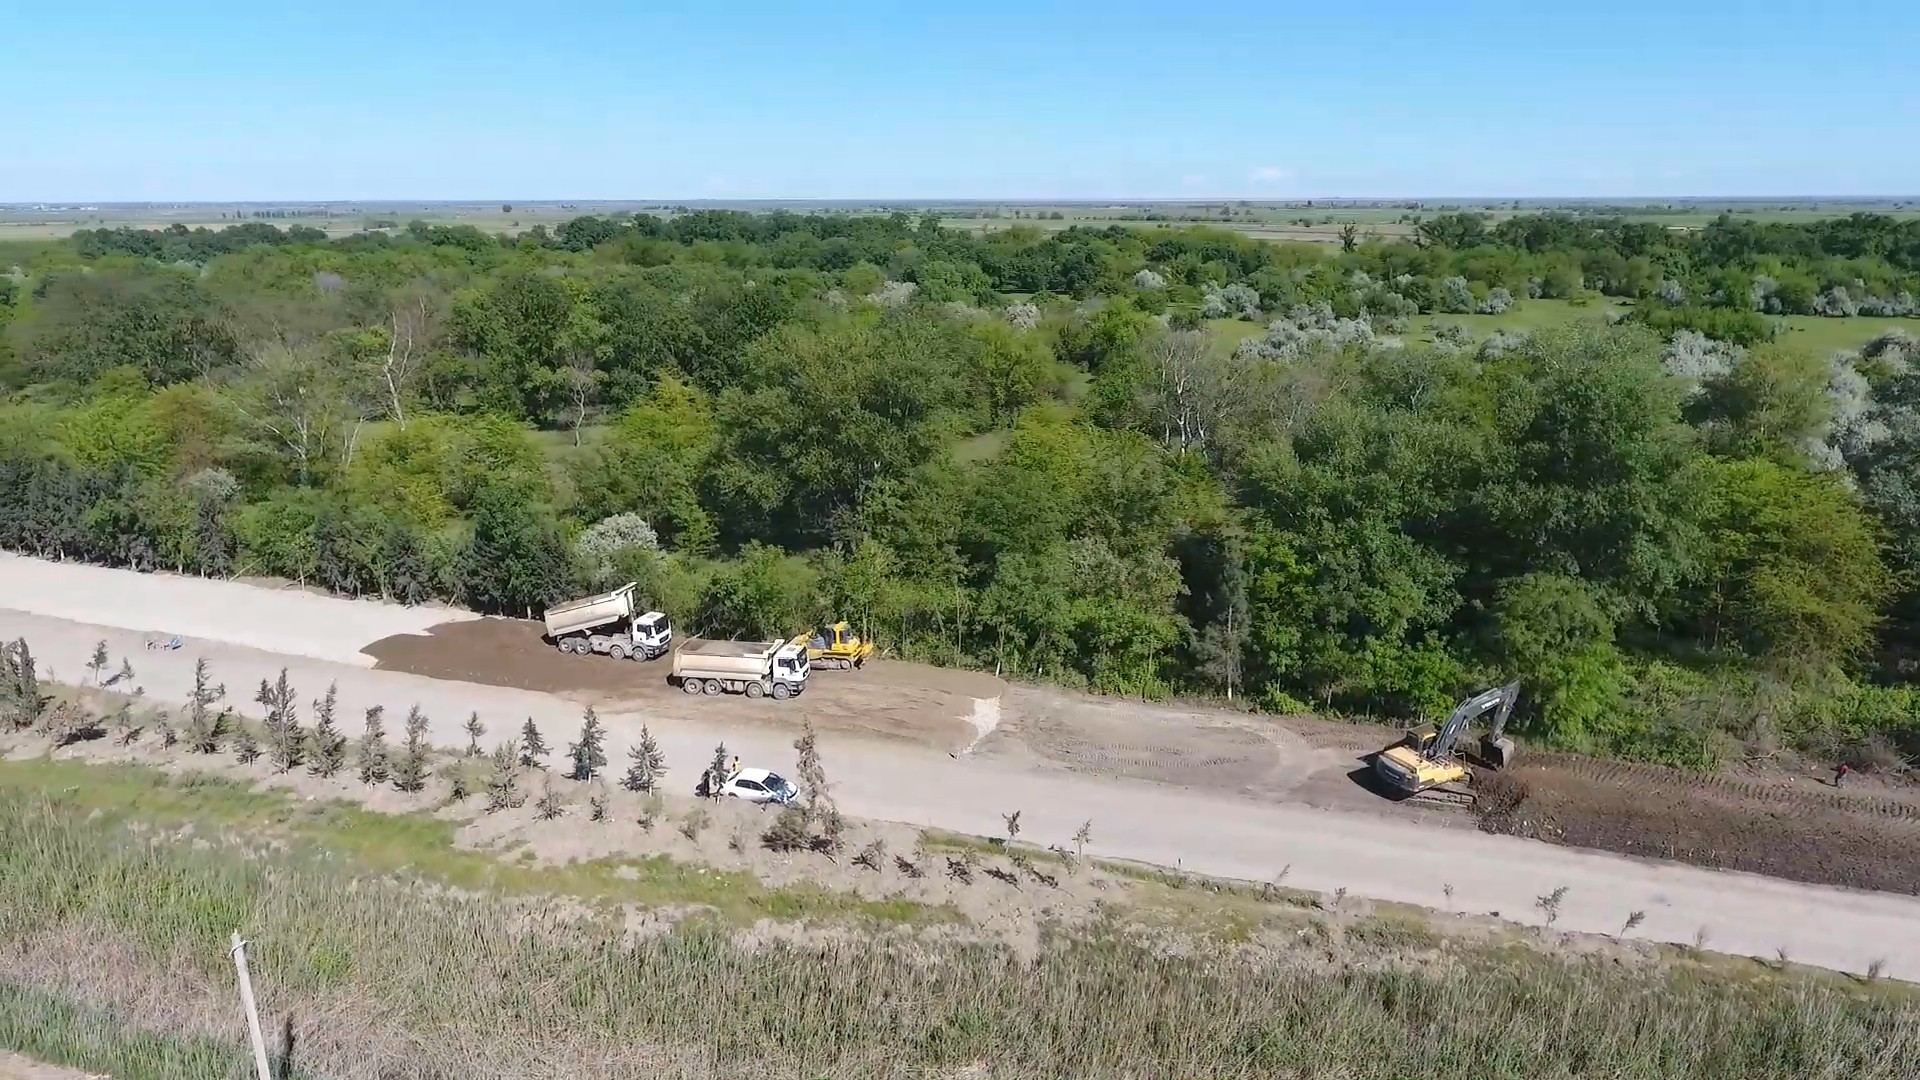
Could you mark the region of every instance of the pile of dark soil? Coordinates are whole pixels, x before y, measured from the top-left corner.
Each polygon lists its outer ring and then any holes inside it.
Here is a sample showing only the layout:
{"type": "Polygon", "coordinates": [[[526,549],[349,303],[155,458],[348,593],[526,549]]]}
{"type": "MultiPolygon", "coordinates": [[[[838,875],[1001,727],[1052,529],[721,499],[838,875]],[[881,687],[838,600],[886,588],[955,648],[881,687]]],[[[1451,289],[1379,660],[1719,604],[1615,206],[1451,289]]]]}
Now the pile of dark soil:
{"type": "Polygon", "coordinates": [[[1482,780],[1476,811],[1483,830],[1575,846],[1681,861],[1707,867],[1739,870],[1798,880],[1920,895],[1920,804],[1888,792],[1822,788],[1798,779],[1777,781],[1691,774],[1662,768],[1550,755],[1482,780]]]}

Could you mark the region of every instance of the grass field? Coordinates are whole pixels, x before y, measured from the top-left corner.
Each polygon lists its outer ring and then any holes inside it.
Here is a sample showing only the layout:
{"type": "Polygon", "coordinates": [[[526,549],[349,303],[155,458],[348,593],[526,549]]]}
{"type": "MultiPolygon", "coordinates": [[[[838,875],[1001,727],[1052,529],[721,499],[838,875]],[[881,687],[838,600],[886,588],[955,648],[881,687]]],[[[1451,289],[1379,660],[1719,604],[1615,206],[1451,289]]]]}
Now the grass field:
{"type": "MultiPolygon", "coordinates": [[[[744,937],[708,921],[661,934],[637,934],[599,899],[558,894],[533,902],[492,887],[441,887],[366,863],[368,844],[319,856],[228,825],[279,812],[223,785],[167,794],[118,774],[103,776],[40,760],[6,763],[0,815],[0,1042],[34,1056],[127,1079],[226,1076],[239,1059],[226,935],[237,927],[248,937],[268,1030],[296,1033],[294,1074],[340,1078],[475,1076],[927,1076],[1338,1077],[1366,1080],[1445,1074],[1500,1078],[1564,1076],[1741,1078],[1903,1078],[1920,1049],[1920,1006],[1900,984],[1855,984],[1749,964],[1723,976],[1705,967],[1673,972],[1527,949],[1450,946],[1415,928],[1383,921],[1345,939],[1315,933],[1311,922],[1280,953],[1248,954],[1236,948],[1171,948],[1114,927],[1051,934],[1036,956],[944,935],[744,937]]],[[[388,835],[411,863],[444,857],[411,826],[395,830],[370,815],[350,827],[388,835]]]]}

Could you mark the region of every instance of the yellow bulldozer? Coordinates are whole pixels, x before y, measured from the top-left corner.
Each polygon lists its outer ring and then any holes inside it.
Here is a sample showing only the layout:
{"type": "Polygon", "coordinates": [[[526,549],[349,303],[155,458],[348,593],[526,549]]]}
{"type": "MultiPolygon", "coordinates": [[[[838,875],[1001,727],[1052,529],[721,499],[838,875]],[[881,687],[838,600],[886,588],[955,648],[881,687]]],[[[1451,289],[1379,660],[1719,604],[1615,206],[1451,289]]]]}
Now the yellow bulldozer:
{"type": "Polygon", "coordinates": [[[848,623],[841,621],[792,638],[792,644],[805,647],[810,666],[847,670],[862,666],[875,653],[875,646],[853,633],[848,623]]]}
{"type": "Polygon", "coordinates": [[[1429,723],[1409,731],[1401,741],[1376,753],[1373,764],[1375,774],[1390,791],[1402,797],[1417,797],[1469,805],[1473,800],[1470,764],[1455,748],[1470,723],[1483,714],[1494,713],[1487,733],[1481,737],[1477,760],[1489,769],[1505,769],[1517,753],[1513,740],[1505,736],[1505,727],[1518,698],[1518,681],[1474,695],[1459,704],[1437,729],[1429,723]]]}

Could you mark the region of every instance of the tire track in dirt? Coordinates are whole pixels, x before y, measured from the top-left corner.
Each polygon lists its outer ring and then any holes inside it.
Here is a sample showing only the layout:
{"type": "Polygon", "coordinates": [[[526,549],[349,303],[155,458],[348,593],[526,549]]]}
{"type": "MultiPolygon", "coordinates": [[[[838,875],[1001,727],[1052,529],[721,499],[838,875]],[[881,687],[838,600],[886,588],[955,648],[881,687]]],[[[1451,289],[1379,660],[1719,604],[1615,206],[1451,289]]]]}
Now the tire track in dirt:
{"type": "Polygon", "coordinates": [[[1692,774],[1641,763],[1620,762],[1555,755],[1542,761],[1557,771],[1579,776],[1596,783],[1613,783],[1636,787],[1683,787],[1700,793],[1810,810],[1828,810],[1848,814],[1920,822],[1920,803],[1863,790],[1815,789],[1791,782],[1767,781],[1722,774],[1692,774]]]}

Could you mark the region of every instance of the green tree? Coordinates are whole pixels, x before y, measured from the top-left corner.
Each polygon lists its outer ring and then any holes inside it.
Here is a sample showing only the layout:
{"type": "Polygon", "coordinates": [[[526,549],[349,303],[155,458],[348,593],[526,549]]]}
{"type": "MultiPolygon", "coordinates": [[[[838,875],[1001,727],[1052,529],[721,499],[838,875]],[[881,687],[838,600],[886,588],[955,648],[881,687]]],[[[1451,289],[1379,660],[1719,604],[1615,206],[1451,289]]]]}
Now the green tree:
{"type": "Polygon", "coordinates": [[[358,775],[362,784],[375,785],[383,783],[389,778],[390,762],[390,751],[385,738],[383,718],[384,706],[376,705],[368,708],[365,715],[364,732],[357,746],[356,765],[358,775]]]}
{"type": "Polygon", "coordinates": [[[1552,744],[1575,749],[1588,749],[1593,729],[1621,708],[1628,679],[1614,642],[1614,625],[1589,587],[1577,578],[1537,572],[1502,584],[1492,612],[1495,639],[1503,667],[1521,679],[1524,691],[1523,715],[1537,718],[1532,728],[1552,744]]]}
{"type": "Polygon", "coordinates": [[[632,792],[652,792],[666,771],[664,753],[650,732],[649,728],[644,724],[639,739],[629,750],[630,766],[623,780],[623,786],[632,792]]]}
{"type": "Polygon", "coordinates": [[[716,570],[700,597],[696,619],[706,633],[722,636],[781,639],[814,622],[819,612],[817,575],[806,563],[771,546],[749,543],[738,560],[716,570]]]}
{"type": "Polygon", "coordinates": [[[473,535],[461,558],[459,571],[466,599],[476,610],[526,615],[565,596],[570,584],[570,556],[549,515],[504,492],[488,489],[475,501],[473,535]]]}
{"type": "Polygon", "coordinates": [[[532,718],[528,717],[523,726],[519,740],[520,764],[523,766],[545,768],[544,759],[550,750],[532,718]]]}
{"type": "Polygon", "coordinates": [[[196,659],[192,689],[188,703],[188,720],[185,730],[185,736],[190,748],[198,753],[216,753],[226,733],[226,712],[214,713],[210,707],[226,696],[226,686],[212,684],[209,662],[204,657],[196,659]]]}
{"type": "Polygon", "coordinates": [[[592,706],[588,706],[583,715],[583,723],[579,739],[569,746],[568,754],[571,765],[570,778],[585,781],[599,774],[608,763],[604,748],[605,731],[592,706]]]}
{"type": "Polygon", "coordinates": [[[313,752],[309,757],[309,769],[313,774],[324,777],[334,776],[345,765],[346,737],[338,730],[335,720],[338,702],[337,684],[330,684],[325,695],[313,703],[315,721],[308,738],[313,752]]]}
{"type": "Polygon", "coordinates": [[[405,740],[400,758],[392,768],[392,781],[398,790],[411,793],[423,790],[429,773],[428,760],[429,750],[426,739],[428,719],[417,704],[411,707],[403,725],[405,740]]]}
{"type": "Polygon", "coordinates": [[[1861,659],[1869,646],[1894,583],[1881,558],[1879,529],[1844,486],[1828,475],[1812,475],[1768,461],[1750,460],[1717,464],[1708,471],[1706,511],[1707,540],[1701,587],[1694,605],[1708,641],[1738,645],[1797,667],[1824,667],[1861,659]]]}
{"type": "Polygon", "coordinates": [[[418,536],[412,528],[400,521],[390,521],[382,542],[380,557],[381,586],[386,596],[401,603],[411,605],[420,603],[429,598],[433,591],[430,571],[418,536]]]}

